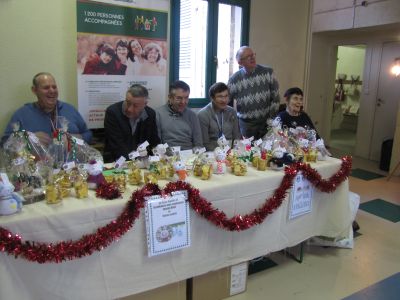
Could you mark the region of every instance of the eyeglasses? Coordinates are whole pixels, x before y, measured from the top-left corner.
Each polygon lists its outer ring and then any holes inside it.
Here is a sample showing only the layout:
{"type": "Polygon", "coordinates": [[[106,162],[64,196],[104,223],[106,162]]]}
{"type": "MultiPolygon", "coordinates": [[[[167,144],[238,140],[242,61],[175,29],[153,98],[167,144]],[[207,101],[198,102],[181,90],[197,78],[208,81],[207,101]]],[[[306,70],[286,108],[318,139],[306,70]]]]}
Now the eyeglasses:
{"type": "Polygon", "coordinates": [[[249,60],[253,58],[256,58],[256,53],[251,53],[253,54],[250,54],[241,58],[242,61],[247,60],[249,60]]]}
{"type": "Polygon", "coordinates": [[[229,95],[227,94],[225,95],[216,95],[215,98],[219,100],[223,100],[224,99],[229,98],[229,95]]]}
{"type": "Polygon", "coordinates": [[[179,103],[183,102],[187,102],[189,101],[189,97],[187,96],[188,97],[177,96],[173,95],[172,97],[175,103],[176,102],[181,102],[179,103]]]}

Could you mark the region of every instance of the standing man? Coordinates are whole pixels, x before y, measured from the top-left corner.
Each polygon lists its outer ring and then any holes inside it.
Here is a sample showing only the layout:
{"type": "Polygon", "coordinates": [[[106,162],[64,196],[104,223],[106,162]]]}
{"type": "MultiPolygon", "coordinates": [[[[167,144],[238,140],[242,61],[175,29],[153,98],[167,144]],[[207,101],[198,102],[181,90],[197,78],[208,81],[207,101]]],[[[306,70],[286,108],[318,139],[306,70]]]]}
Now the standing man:
{"type": "Polygon", "coordinates": [[[89,143],[92,137],[92,132],[87,128],[86,124],[80,114],[72,105],[58,100],[58,88],[54,78],[50,73],[42,72],[37,74],[33,77],[31,90],[35,95],[38,101],[31,103],[27,103],[16,111],[13,115],[5,130],[2,142],[4,143],[13,131],[12,123],[20,123],[20,128],[34,133],[43,145],[47,146],[52,142],[53,134],[58,128],[61,128],[61,124],[59,124],[59,117],[65,117],[68,121],[68,132],[74,136],[82,139],[89,143]]]}
{"type": "Polygon", "coordinates": [[[187,150],[196,147],[202,147],[202,136],[199,121],[196,114],[191,110],[187,108],[189,100],[190,88],[187,83],[178,80],[171,85],[169,89],[168,103],[160,107],[156,110],[157,114],[157,126],[162,143],[168,143],[169,146],[181,146],[181,150],[187,150]]]}
{"type": "Polygon", "coordinates": [[[236,59],[241,68],[231,76],[228,82],[230,97],[230,104],[236,107],[240,127],[242,135],[248,138],[252,136],[256,139],[262,138],[267,131],[267,120],[274,117],[278,111],[279,103],[279,85],[277,80],[274,75],[272,68],[259,65],[256,62],[256,55],[250,47],[246,46],[242,46],[237,52],[236,59]]]}
{"type": "Polygon", "coordinates": [[[104,121],[105,135],[105,154],[110,154],[113,161],[122,156],[128,159],[129,153],[136,149],[139,145],[147,140],[151,148],[160,143],[157,130],[155,110],[147,106],[148,100],[148,90],[143,86],[139,84],[134,84],[127,90],[125,100],[113,104],[107,108],[104,121]]]}

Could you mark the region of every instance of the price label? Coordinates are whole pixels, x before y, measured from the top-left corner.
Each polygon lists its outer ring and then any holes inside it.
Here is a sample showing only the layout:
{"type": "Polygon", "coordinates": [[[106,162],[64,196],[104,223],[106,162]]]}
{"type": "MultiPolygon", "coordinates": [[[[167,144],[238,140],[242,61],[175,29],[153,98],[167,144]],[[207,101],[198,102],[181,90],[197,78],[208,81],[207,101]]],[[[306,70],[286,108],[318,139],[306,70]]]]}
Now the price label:
{"type": "Polygon", "coordinates": [[[126,160],[127,159],[123,156],[122,156],[115,162],[114,167],[117,169],[123,168],[122,167],[124,164],[126,160]]]}
{"type": "Polygon", "coordinates": [[[129,153],[129,156],[128,154],[129,159],[133,160],[141,155],[139,153],[138,151],[131,151],[133,152],[129,153]]]}

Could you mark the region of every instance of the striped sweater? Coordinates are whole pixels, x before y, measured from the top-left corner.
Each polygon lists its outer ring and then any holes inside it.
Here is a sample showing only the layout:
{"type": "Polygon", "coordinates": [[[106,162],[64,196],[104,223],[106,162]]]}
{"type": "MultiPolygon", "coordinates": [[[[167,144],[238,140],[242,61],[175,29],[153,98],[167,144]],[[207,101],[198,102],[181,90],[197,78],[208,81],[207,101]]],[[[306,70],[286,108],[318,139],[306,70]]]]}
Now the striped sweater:
{"type": "Polygon", "coordinates": [[[275,117],[279,106],[279,85],[277,80],[274,75],[272,68],[257,65],[255,69],[251,74],[247,74],[243,68],[238,71],[231,76],[228,82],[230,97],[230,103],[232,104],[234,99],[237,103],[237,113],[239,118],[248,120],[255,119],[266,119],[275,117]]]}

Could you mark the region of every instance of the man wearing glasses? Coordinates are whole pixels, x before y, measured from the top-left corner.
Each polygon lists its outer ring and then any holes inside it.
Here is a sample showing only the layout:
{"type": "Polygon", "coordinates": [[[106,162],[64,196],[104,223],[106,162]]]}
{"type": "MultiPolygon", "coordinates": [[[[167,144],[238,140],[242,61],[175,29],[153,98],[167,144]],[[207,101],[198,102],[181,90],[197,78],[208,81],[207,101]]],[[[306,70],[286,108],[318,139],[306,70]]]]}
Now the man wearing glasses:
{"type": "Polygon", "coordinates": [[[150,149],[156,146],[160,143],[157,130],[155,110],[147,106],[148,100],[148,90],[143,86],[139,84],[134,84],[127,91],[125,100],[113,104],[107,108],[104,121],[105,137],[105,159],[108,154],[110,160],[115,160],[122,156],[128,159],[129,153],[136,149],[143,142],[148,141],[150,149]]]}
{"type": "Polygon", "coordinates": [[[241,68],[229,78],[228,84],[230,97],[230,104],[236,108],[242,135],[247,138],[252,136],[256,139],[262,138],[267,131],[267,120],[274,117],[278,111],[279,105],[279,84],[273,73],[273,68],[262,66],[256,63],[256,54],[249,46],[243,46],[236,52],[236,59],[241,68]]]}
{"type": "Polygon", "coordinates": [[[197,147],[202,147],[202,136],[199,121],[196,114],[192,110],[187,108],[189,100],[190,88],[187,83],[178,80],[172,84],[169,88],[168,103],[160,107],[156,110],[157,114],[157,124],[160,140],[161,138],[162,143],[167,143],[170,147],[175,146],[181,146],[181,150],[188,150],[197,147]]]}
{"type": "Polygon", "coordinates": [[[229,99],[228,88],[226,84],[221,82],[217,82],[212,85],[209,90],[210,103],[198,112],[198,116],[202,132],[203,144],[207,151],[213,151],[218,145],[218,140],[222,138],[226,139],[232,148],[234,140],[239,140],[241,136],[238,123],[238,119],[235,111],[232,107],[228,106],[229,99]]]}

